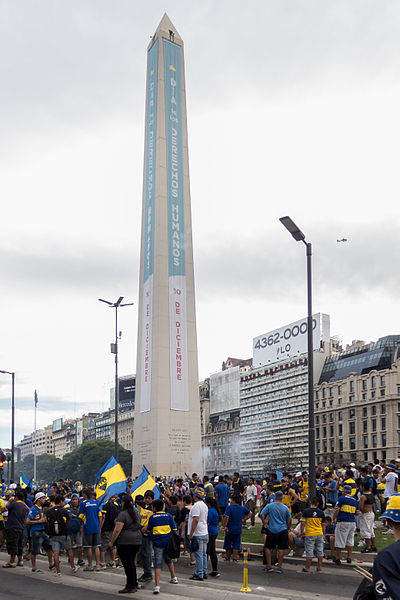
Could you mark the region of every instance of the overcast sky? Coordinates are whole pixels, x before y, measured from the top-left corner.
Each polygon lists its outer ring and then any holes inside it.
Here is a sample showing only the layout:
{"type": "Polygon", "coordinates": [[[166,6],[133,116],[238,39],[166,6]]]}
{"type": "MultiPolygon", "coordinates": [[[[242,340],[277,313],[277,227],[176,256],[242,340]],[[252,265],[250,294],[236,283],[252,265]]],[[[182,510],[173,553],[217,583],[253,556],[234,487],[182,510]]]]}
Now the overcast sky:
{"type": "MultiPolygon", "coordinates": [[[[96,298],[115,300],[121,295],[136,305],[120,310],[120,374],[134,373],[136,366],[137,303],[143,156],[146,47],[165,10],[185,42],[187,97],[200,378],[219,370],[227,356],[250,358],[253,337],[306,315],[304,246],[295,243],[277,219],[289,213],[314,244],[314,309],[331,315],[331,331],[347,343],[356,338],[369,341],[400,330],[398,319],[399,275],[400,3],[396,0],[287,0],[171,2],[123,0],[0,0],[0,148],[2,217],[0,221],[0,369],[16,372],[16,440],[33,429],[33,394],[36,387],[39,397],[38,427],[60,416],[78,416],[89,410],[106,410],[115,367],[108,346],[114,335],[114,314],[96,298]]],[[[10,444],[10,376],[0,375],[0,447],[10,444]]]]}

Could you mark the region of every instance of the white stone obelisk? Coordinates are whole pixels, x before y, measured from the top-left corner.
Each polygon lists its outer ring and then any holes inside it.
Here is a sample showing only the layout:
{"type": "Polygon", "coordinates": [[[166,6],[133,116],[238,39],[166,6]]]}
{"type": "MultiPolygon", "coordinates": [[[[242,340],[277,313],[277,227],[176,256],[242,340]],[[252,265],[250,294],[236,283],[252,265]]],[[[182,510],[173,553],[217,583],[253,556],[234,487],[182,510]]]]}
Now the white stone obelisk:
{"type": "Polygon", "coordinates": [[[144,464],[152,475],[174,476],[201,470],[201,445],[196,322],[188,151],[183,41],[165,13],[148,47],[142,225],[139,297],[139,308],[133,465],[134,474],[139,474],[144,464]]]}

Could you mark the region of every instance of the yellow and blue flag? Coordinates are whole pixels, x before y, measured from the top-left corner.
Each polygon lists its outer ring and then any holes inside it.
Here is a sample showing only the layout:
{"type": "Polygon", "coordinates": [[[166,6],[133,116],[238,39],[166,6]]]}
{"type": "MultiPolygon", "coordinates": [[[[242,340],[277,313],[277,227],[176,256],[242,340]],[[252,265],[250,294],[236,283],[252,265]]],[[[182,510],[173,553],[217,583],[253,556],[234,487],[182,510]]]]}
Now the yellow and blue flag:
{"type": "Polygon", "coordinates": [[[31,486],[32,478],[30,481],[21,471],[20,476],[19,483],[21,488],[24,489],[29,486],[31,486]]]}
{"type": "Polygon", "coordinates": [[[96,498],[99,508],[110,499],[113,495],[123,493],[127,491],[127,487],[126,476],[121,466],[117,461],[113,455],[98,472],[95,477],[95,486],[96,498]]]}
{"type": "Polygon", "coordinates": [[[143,465],[141,474],[138,477],[133,483],[131,490],[131,494],[133,499],[135,499],[137,495],[144,495],[146,491],[151,490],[154,492],[154,499],[160,498],[161,494],[160,490],[155,481],[151,476],[147,468],[143,465]]]}

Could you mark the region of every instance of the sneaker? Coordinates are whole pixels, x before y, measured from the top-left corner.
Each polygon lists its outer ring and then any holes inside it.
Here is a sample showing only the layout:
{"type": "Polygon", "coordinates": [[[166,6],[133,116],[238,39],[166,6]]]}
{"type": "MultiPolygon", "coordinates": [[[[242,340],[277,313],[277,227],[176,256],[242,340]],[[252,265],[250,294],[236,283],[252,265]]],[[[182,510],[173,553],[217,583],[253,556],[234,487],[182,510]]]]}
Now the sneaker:
{"type": "Polygon", "coordinates": [[[95,565],[94,570],[94,571],[98,571],[97,572],[101,570],[101,566],[99,565],[95,565]]]}
{"type": "Polygon", "coordinates": [[[208,579],[208,574],[203,574],[203,579],[208,579]]]}
{"type": "Polygon", "coordinates": [[[83,570],[83,571],[88,572],[93,572],[94,570],[93,566],[91,566],[87,565],[83,570]]]}
{"type": "Polygon", "coordinates": [[[287,555],[289,557],[293,557],[294,555],[294,551],[292,550],[291,549],[287,555]]]}
{"type": "Polygon", "coordinates": [[[85,564],[84,560],[80,559],[79,559],[77,563],[79,566],[83,566],[85,564]]]}
{"type": "Polygon", "coordinates": [[[49,570],[51,570],[55,568],[55,564],[53,562],[53,564],[48,566],[49,570]]]}
{"type": "Polygon", "coordinates": [[[350,558],[346,558],[346,562],[347,564],[351,564],[352,563],[352,559],[350,558]]]}
{"type": "Polygon", "coordinates": [[[183,551],[181,554],[181,556],[189,556],[189,553],[187,551],[183,551]]]}
{"type": "Polygon", "coordinates": [[[104,570],[107,569],[107,565],[104,563],[100,563],[100,569],[104,570]]]}
{"type": "Polygon", "coordinates": [[[160,592],[160,586],[155,586],[153,590],[153,594],[159,594],[160,592]]]}
{"type": "Polygon", "coordinates": [[[3,565],[3,568],[16,568],[16,565],[13,563],[8,562],[3,565]]]}
{"type": "Polygon", "coordinates": [[[138,580],[140,583],[144,583],[148,582],[152,580],[152,576],[151,575],[149,576],[142,574],[138,579],[138,580]]]}
{"type": "Polygon", "coordinates": [[[366,545],[364,540],[362,539],[361,539],[358,544],[358,547],[364,547],[366,545]]]}
{"type": "Polygon", "coordinates": [[[72,572],[75,573],[80,569],[79,565],[74,565],[76,566],[72,567],[72,572]]]}
{"type": "Polygon", "coordinates": [[[310,571],[305,568],[303,568],[302,571],[304,573],[310,573],[310,571]]]}
{"type": "Polygon", "coordinates": [[[171,584],[178,584],[178,580],[176,576],[175,576],[171,578],[170,581],[171,584]]]}
{"type": "Polygon", "coordinates": [[[36,568],[37,569],[32,569],[32,573],[41,573],[42,571],[40,569],[36,568]]]}
{"type": "Polygon", "coordinates": [[[283,573],[283,569],[280,567],[276,567],[275,570],[275,572],[281,574],[283,573]]]}
{"type": "Polygon", "coordinates": [[[193,576],[189,577],[190,580],[197,581],[203,581],[203,578],[198,576],[199,575],[194,574],[193,576]]]}
{"type": "Polygon", "coordinates": [[[249,530],[254,528],[254,526],[252,525],[250,525],[246,528],[249,530]]]}
{"type": "Polygon", "coordinates": [[[336,558],[334,558],[333,561],[333,563],[339,566],[341,565],[341,560],[336,558]]]}
{"type": "Polygon", "coordinates": [[[105,565],[109,568],[115,568],[115,561],[112,561],[106,564],[108,565],[105,565]]]}
{"type": "Polygon", "coordinates": [[[360,552],[364,554],[367,553],[372,553],[372,549],[370,548],[365,548],[360,552]]]}
{"type": "Polygon", "coordinates": [[[220,573],[217,571],[212,571],[210,574],[210,576],[218,578],[216,577],[220,577],[220,573]]]}
{"type": "Polygon", "coordinates": [[[194,561],[192,561],[186,564],[188,565],[185,566],[195,566],[196,564],[196,562],[194,561]]]}
{"type": "Polygon", "coordinates": [[[274,572],[274,570],[272,566],[270,567],[268,566],[264,568],[264,571],[268,573],[270,573],[274,572]]]}
{"type": "Polygon", "coordinates": [[[18,567],[23,567],[24,565],[23,561],[18,561],[17,566],[18,567]]]}
{"type": "Polygon", "coordinates": [[[61,577],[61,572],[55,572],[54,575],[56,577],[61,577]]]}

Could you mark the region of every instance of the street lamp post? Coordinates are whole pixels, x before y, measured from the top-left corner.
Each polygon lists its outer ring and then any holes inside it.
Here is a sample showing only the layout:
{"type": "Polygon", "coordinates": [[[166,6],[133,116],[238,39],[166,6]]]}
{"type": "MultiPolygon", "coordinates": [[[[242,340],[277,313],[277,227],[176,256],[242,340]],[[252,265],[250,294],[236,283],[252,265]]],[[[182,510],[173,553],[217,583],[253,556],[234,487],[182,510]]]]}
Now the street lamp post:
{"type": "Polygon", "coordinates": [[[114,456],[118,461],[118,423],[119,401],[119,392],[118,369],[118,342],[119,338],[118,329],[118,308],[132,305],[135,303],[127,303],[121,304],[124,297],[120,297],[115,303],[102,299],[97,299],[100,301],[107,304],[110,308],[115,308],[115,343],[111,345],[111,351],[115,356],[115,445],[114,456]]]}
{"type": "Polygon", "coordinates": [[[279,219],[282,224],[289,232],[296,241],[301,241],[306,245],[307,268],[307,343],[308,365],[308,416],[309,424],[308,428],[309,438],[308,452],[309,458],[309,498],[315,497],[316,493],[315,453],[315,436],[314,413],[314,396],[313,365],[313,334],[312,311],[312,244],[306,241],[304,234],[296,225],[288,215],[279,219]]]}
{"type": "Polygon", "coordinates": [[[11,375],[12,381],[12,395],[11,418],[11,468],[10,479],[14,480],[14,469],[15,447],[15,372],[9,372],[4,370],[0,370],[0,373],[7,374],[11,375]]]}

